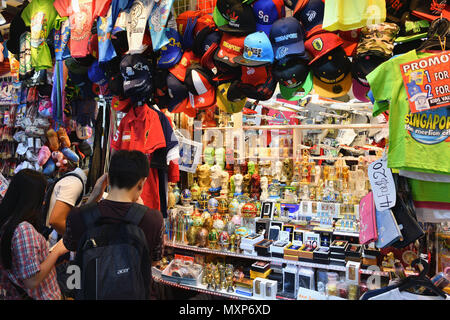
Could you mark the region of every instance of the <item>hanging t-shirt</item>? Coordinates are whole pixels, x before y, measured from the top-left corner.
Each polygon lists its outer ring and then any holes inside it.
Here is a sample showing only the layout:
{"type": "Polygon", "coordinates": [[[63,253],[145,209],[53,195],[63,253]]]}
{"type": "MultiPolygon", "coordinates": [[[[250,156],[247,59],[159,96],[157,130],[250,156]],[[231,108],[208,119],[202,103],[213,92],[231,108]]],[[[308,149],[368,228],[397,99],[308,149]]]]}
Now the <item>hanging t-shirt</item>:
{"type": "Polygon", "coordinates": [[[174,0],[159,0],[156,6],[154,6],[152,10],[151,15],[148,21],[151,38],[152,42],[153,50],[156,51],[160,49],[169,43],[169,40],[166,35],[166,32],[163,32],[167,23],[174,0]]]}
{"type": "Polygon", "coordinates": [[[325,3],[323,25],[323,30],[334,31],[338,30],[347,31],[357,29],[370,24],[378,24],[384,22],[386,18],[386,4],[385,0],[327,0],[325,3]]]}
{"type": "Polygon", "coordinates": [[[70,37],[70,23],[68,19],[64,19],[66,20],[62,21],[61,25],[59,29],[55,31],[54,40],[55,54],[55,58],[57,61],[61,61],[66,59],[70,57],[70,50],[68,46],[68,44],[70,37]]]}
{"type": "Polygon", "coordinates": [[[112,60],[116,55],[113,45],[111,41],[111,34],[113,30],[115,24],[120,11],[127,9],[132,5],[133,1],[131,0],[116,0],[112,2],[107,14],[106,17],[99,17],[97,21],[97,26],[99,53],[99,62],[106,62],[112,60]]]}
{"type": "Polygon", "coordinates": [[[128,13],[127,28],[127,34],[129,49],[128,53],[135,54],[142,53],[147,47],[143,45],[144,35],[147,27],[147,23],[155,1],[149,0],[135,0],[128,13]]]}
{"type": "Polygon", "coordinates": [[[33,67],[37,70],[52,68],[52,59],[50,51],[46,41],[50,31],[54,29],[59,29],[59,25],[61,21],[61,18],[58,14],[53,5],[53,0],[35,0],[29,3],[22,13],[21,16],[26,26],[30,26],[31,34],[31,62],[33,67]]]}
{"type": "Polygon", "coordinates": [[[448,133],[450,124],[450,108],[445,107],[416,113],[411,112],[401,73],[400,65],[421,58],[432,55],[427,53],[417,52],[413,50],[405,54],[386,61],[369,74],[367,78],[376,101],[388,100],[391,104],[375,104],[373,112],[374,116],[389,109],[389,135],[388,168],[443,174],[450,174],[450,149],[448,133]]]}
{"type": "Polygon", "coordinates": [[[98,17],[106,15],[111,4],[111,0],[55,0],[54,5],[60,16],[69,17],[71,30],[70,41],[70,50],[72,57],[85,57],[89,52],[88,47],[89,39],[90,39],[93,22],[98,17]]]}

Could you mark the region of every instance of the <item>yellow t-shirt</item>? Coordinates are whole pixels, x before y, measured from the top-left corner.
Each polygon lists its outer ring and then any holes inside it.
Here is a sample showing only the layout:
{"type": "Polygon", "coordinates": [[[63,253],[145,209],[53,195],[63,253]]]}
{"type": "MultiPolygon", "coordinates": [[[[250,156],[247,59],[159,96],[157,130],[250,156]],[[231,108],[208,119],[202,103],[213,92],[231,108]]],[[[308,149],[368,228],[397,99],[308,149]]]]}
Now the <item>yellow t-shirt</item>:
{"type": "Polygon", "coordinates": [[[334,31],[338,30],[345,31],[357,29],[372,24],[378,24],[384,22],[386,18],[386,5],[385,0],[326,0],[325,4],[323,26],[323,30],[334,31]]]}

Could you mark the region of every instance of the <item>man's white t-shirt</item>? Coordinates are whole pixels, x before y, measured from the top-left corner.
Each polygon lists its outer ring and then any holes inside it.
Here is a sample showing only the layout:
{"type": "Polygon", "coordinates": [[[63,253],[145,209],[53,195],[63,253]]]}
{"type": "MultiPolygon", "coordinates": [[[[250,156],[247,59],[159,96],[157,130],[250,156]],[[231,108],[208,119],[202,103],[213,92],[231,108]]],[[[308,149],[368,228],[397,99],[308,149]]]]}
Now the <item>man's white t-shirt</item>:
{"type": "Polygon", "coordinates": [[[87,181],[87,177],[83,170],[79,168],[77,168],[71,172],[76,174],[83,180],[83,184],[78,177],[73,176],[69,176],[64,178],[57,182],[54,188],[50,201],[49,210],[47,214],[46,225],[48,227],[50,227],[49,222],[50,218],[50,214],[54,207],[57,200],[64,202],[73,207],[78,199],[80,195],[83,191],[83,185],[85,185],[87,181]]]}
{"type": "Polygon", "coordinates": [[[403,291],[404,292],[402,292],[398,290],[400,289],[396,288],[392,290],[391,290],[368,299],[369,300],[449,300],[448,295],[446,299],[443,298],[439,296],[425,296],[411,293],[403,291]]]}

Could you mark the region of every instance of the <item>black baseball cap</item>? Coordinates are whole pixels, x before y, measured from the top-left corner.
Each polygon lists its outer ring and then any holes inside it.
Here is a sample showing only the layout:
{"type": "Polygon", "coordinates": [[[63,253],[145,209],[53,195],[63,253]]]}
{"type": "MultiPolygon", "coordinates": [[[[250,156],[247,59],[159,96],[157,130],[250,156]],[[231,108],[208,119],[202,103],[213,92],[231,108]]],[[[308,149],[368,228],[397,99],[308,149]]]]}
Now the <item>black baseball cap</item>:
{"type": "Polygon", "coordinates": [[[183,102],[187,102],[188,94],[188,90],[184,83],[182,82],[169,72],[167,76],[167,92],[169,99],[167,105],[169,111],[172,112],[178,106],[183,102]]]}
{"type": "Polygon", "coordinates": [[[152,71],[149,63],[145,55],[139,54],[126,54],[122,59],[120,65],[120,69],[122,76],[124,80],[123,85],[124,93],[125,97],[140,99],[147,97],[152,91],[152,71]]]}
{"type": "Polygon", "coordinates": [[[30,28],[26,26],[21,16],[23,11],[28,4],[28,1],[24,1],[23,5],[19,12],[15,15],[10,24],[9,38],[6,42],[6,46],[9,51],[14,54],[20,54],[20,36],[25,32],[30,30],[30,28]]]}
{"type": "Polygon", "coordinates": [[[313,85],[311,71],[308,61],[301,56],[291,55],[280,61],[275,64],[272,71],[274,77],[279,83],[281,96],[288,100],[298,100],[309,93],[312,89],[313,85]],[[300,95],[296,93],[302,91],[300,95]]]}
{"type": "Polygon", "coordinates": [[[238,3],[231,8],[229,18],[228,24],[219,27],[219,30],[230,33],[248,34],[256,31],[256,20],[251,6],[246,4],[238,3]]]}
{"type": "Polygon", "coordinates": [[[215,43],[219,44],[221,39],[221,36],[219,32],[208,28],[206,28],[199,32],[199,34],[195,38],[194,40],[193,51],[197,56],[202,57],[207,51],[212,44],[215,43]]]}

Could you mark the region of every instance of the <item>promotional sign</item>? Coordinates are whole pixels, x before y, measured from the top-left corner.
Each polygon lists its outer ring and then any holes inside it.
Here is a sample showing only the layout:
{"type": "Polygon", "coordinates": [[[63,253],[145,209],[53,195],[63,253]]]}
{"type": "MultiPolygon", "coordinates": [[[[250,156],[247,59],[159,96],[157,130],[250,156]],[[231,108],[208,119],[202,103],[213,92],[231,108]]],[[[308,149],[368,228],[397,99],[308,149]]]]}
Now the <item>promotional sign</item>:
{"type": "Polygon", "coordinates": [[[439,54],[416,60],[400,65],[402,75],[410,106],[411,112],[414,113],[422,111],[450,106],[450,51],[445,51],[439,54]]]}

